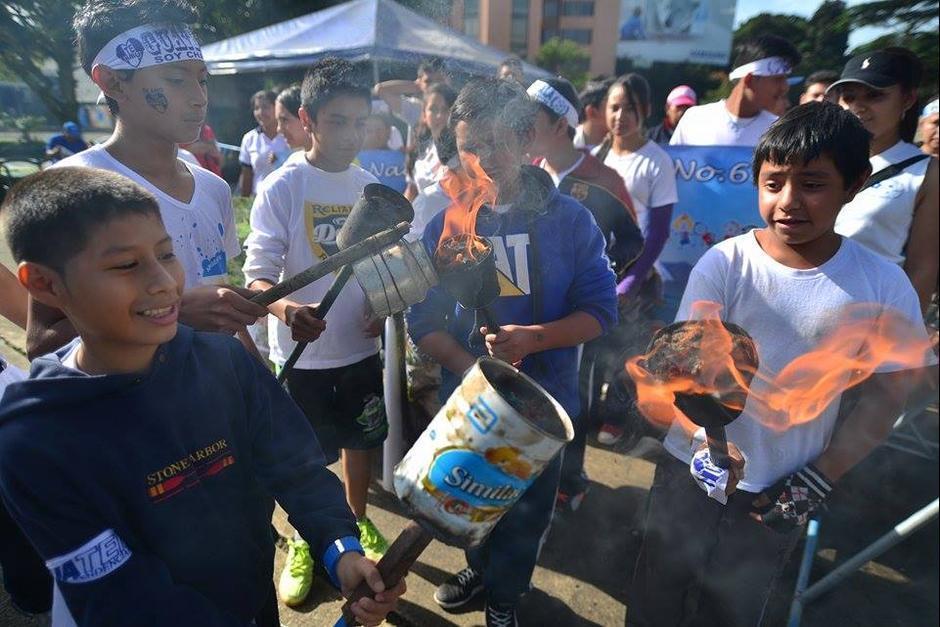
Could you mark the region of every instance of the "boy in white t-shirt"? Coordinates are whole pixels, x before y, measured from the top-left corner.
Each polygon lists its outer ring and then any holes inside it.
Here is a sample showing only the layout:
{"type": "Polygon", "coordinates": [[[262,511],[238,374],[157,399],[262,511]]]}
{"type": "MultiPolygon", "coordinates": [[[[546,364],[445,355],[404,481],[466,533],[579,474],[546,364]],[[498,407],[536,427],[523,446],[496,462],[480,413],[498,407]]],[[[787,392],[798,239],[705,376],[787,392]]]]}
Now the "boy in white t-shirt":
{"type": "MultiPolygon", "coordinates": [[[[354,280],[346,284],[323,322],[315,317],[316,307],[332,283],[332,274],[271,305],[277,324],[270,327],[270,359],[281,368],[298,342],[311,342],[286,378],[289,392],[310,420],[329,463],[336,460],[341,450],[347,500],[357,518],[367,556],[378,558],[388,545],[366,515],[366,497],[371,476],[371,453],[383,443],[387,432],[382,383],[382,365],[378,355],[381,321],[372,321],[364,293],[354,280]]],[[[244,271],[249,286],[266,290],[282,277],[298,273],[337,251],[335,237],[366,184],[378,182],[375,177],[351,163],[361,149],[371,105],[369,89],[356,83],[353,65],[346,61],[329,57],[311,67],[302,83],[300,117],[312,136],[312,146],[307,152],[296,152],[260,186],[251,211],[251,232],[246,242],[247,254],[244,271]]],[[[312,566],[307,545],[299,538],[291,543],[287,564],[279,582],[279,593],[285,604],[296,605],[304,601],[311,584],[312,566]]]]}
{"type": "MultiPolygon", "coordinates": [[[[819,347],[821,341],[842,329],[847,317],[871,327],[870,338],[883,321],[900,316],[908,346],[928,346],[916,294],[902,270],[856,243],[836,234],[833,229],[838,210],[853,197],[871,172],[866,153],[870,136],[856,117],[829,103],[811,103],[790,110],[768,130],[754,153],[754,177],[759,189],[759,210],[768,226],[719,243],[704,255],[693,270],[676,320],[689,319],[698,300],[719,304],[721,320],[739,325],[755,339],[761,363],[742,415],[726,427],[729,442],[733,442],[746,460],[740,482],[729,481],[726,506],[704,494],[696,482],[704,479],[690,459],[707,456],[677,423],[672,426],[664,445],[676,459],[660,463],[649,496],[646,530],[631,589],[627,625],[677,625],[695,616],[698,624],[751,627],[766,621],[765,606],[775,579],[788,557],[805,523],[830,492],[833,484],[874,449],[888,434],[911,388],[911,364],[881,363],[859,388],[859,402],[839,418],[841,394],[811,420],[798,424],[791,420],[770,426],[774,419],[786,418],[760,402],[775,387],[769,382],[793,360],[819,347]]],[[[850,356],[865,354],[868,343],[860,339],[849,350],[850,356]]],[[[928,349],[917,365],[937,363],[928,349]]]]}
{"type": "Polygon", "coordinates": [[[753,40],[742,43],[736,51],[734,66],[728,77],[734,84],[731,94],[726,99],[689,108],[679,122],[669,142],[677,145],[755,146],[762,135],[777,117],[772,112],[775,103],[786,94],[789,87],[787,79],[793,68],[800,63],[801,55],[789,41],[774,35],[764,35],[753,40]]]}
{"type": "MultiPolygon", "coordinates": [[[[105,0],[91,0],[75,14],[74,23],[81,65],[103,93],[115,119],[115,131],[106,142],[61,161],[56,166],[88,166],[114,171],[136,181],[158,198],[162,218],[185,272],[186,288],[181,306],[180,321],[199,330],[238,332],[268,312],[264,308],[247,300],[253,293],[242,288],[220,286],[227,281],[227,260],[240,253],[228,185],[215,174],[177,159],[177,145],[198,138],[207,108],[207,72],[199,46],[186,25],[196,22],[199,14],[187,3],[150,0],[123,4],[105,0]]],[[[32,358],[62,346],[77,334],[63,313],[31,300],[31,313],[27,334],[27,351],[32,358]]]]}

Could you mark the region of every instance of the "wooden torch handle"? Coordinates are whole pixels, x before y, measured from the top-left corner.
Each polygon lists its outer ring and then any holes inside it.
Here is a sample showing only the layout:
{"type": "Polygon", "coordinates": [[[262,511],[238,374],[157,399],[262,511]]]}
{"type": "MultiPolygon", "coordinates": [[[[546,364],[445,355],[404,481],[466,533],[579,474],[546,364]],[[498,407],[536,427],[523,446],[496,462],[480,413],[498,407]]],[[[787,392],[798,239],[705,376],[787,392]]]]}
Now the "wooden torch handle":
{"type": "MultiPolygon", "coordinates": [[[[417,522],[410,521],[389,547],[386,553],[379,561],[376,566],[383,579],[386,589],[393,588],[408,572],[416,560],[432,540],[432,536],[425,531],[417,522]]],[[[342,608],[343,617],[346,625],[350,626],[359,624],[353,615],[350,608],[351,604],[363,598],[373,596],[373,592],[367,583],[363,580],[353,592],[342,608]]]]}

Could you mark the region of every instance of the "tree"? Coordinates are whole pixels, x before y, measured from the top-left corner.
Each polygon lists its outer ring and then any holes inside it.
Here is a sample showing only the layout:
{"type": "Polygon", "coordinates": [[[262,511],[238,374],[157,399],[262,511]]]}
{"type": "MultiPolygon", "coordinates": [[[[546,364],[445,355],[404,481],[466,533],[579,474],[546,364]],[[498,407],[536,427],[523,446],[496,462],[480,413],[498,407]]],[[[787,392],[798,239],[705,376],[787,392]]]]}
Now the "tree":
{"type": "Polygon", "coordinates": [[[932,28],[935,32],[938,18],[940,14],[940,5],[934,0],[878,0],[854,6],[848,10],[848,18],[854,26],[866,26],[871,25],[900,27],[900,31],[910,35],[924,27],[932,28]]]}
{"type": "Polygon", "coordinates": [[[553,37],[543,44],[536,57],[536,64],[544,69],[567,78],[578,89],[582,88],[587,79],[587,70],[590,59],[589,53],[576,43],[570,40],[553,37]]]}
{"type": "Polygon", "coordinates": [[[41,100],[51,114],[60,122],[76,118],[77,110],[75,91],[76,84],[73,73],[75,54],[71,21],[79,0],[5,0],[0,5],[0,57],[7,71],[27,85],[41,100]],[[55,75],[51,77],[42,72],[42,66],[46,60],[54,61],[56,68],[55,75]]]}
{"type": "Polygon", "coordinates": [[[822,69],[829,69],[838,71],[843,66],[848,45],[849,31],[849,22],[847,18],[845,3],[840,0],[826,0],[818,8],[810,19],[807,25],[808,38],[801,50],[804,57],[803,67],[807,73],[822,69]]]}

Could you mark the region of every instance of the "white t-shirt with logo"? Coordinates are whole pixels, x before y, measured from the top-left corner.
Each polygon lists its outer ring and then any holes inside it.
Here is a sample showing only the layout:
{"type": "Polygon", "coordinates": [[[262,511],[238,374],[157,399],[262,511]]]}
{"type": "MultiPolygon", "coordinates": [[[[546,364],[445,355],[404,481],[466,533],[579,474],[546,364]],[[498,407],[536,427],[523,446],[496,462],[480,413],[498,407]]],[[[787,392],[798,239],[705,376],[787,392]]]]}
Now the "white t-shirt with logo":
{"type": "MultiPolygon", "coordinates": [[[[247,257],[243,268],[247,285],[258,278],[274,282],[296,274],[314,265],[326,256],[337,252],[335,236],[367,183],[378,183],[376,178],[358,166],[351,166],[342,172],[327,172],[309,164],[302,152],[293,154],[283,166],[269,176],[260,187],[251,210],[251,232],[246,241],[247,257]]],[[[320,337],[306,348],[297,363],[296,368],[312,370],[340,367],[357,362],[378,352],[378,340],[366,336],[368,306],[363,292],[356,279],[351,277],[326,316],[327,328],[320,337]]],[[[282,366],[295,347],[289,326],[276,319],[269,325],[270,359],[282,366]]],[[[331,274],[287,296],[292,300],[304,304],[316,304],[324,297],[335,275],[331,274]]]]}
{"type": "MultiPolygon", "coordinates": [[[[890,309],[910,320],[911,340],[927,340],[917,294],[902,270],[854,241],[843,238],[839,249],[833,257],[817,268],[801,270],[784,266],[772,258],[759,246],[754,230],[722,242],[709,249],[692,270],[676,320],[689,320],[692,304],[697,301],[712,301],[722,306],[720,319],[739,325],[754,339],[759,355],[759,370],[752,382],[752,392],[740,417],[726,427],[727,439],[738,446],[746,458],[745,476],[738,486],[748,492],[759,492],[816,459],[828,446],[838,417],[839,399],[833,402],[814,420],[778,432],[758,421],[754,395],[761,395],[770,385],[766,382],[793,360],[816,348],[821,339],[830,335],[847,308],[861,304],[871,305],[875,316],[890,309]]],[[[691,457],[691,440],[680,425],[674,424],[666,437],[665,447],[674,456],[688,464],[691,457]]],[[[876,372],[890,372],[902,369],[898,364],[885,363],[876,372]]],[[[924,365],[937,362],[929,349],[924,358],[924,365]]]]}
{"type": "MultiPolygon", "coordinates": [[[[835,225],[836,232],[859,242],[893,262],[903,266],[905,259],[905,246],[909,237],[918,193],[924,181],[930,159],[922,159],[897,174],[858,193],[852,201],[844,206],[838,215],[835,225]]],[[[894,146],[870,158],[873,175],[891,165],[923,154],[917,146],[900,140],[894,146]]]]}
{"type": "Polygon", "coordinates": [[[182,202],[160,190],[133,170],[117,160],[101,145],[97,145],[56,163],[54,167],[81,166],[104,169],[126,176],[146,189],[156,197],[164,225],[173,242],[175,253],[184,268],[187,288],[203,284],[219,284],[227,282],[227,260],[240,254],[229,186],[223,179],[199,166],[182,160],[194,178],[194,192],[189,202],[182,202]]]}
{"type": "Polygon", "coordinates": [[[766,110],[751,118],[740,118],[730,113],[725,105],[725,99],[717,102],[690,107],[680,120],[670,140],[670,145],[735,146],[744,146],[755,147],[763,134],[778,117],[766,110]]]}
{"type": "Polygon", "coordinates": [[[241,164],[251,167],[253,171],[253,182],[252,193],[257,195],[259,186],[262,180],[284,162],[285,157],[290,154],[291,150],[286,140],[281,134],[277,134],[274,138],[270,138],[258,127],[249,131],[243,136],[240,147],[239,160],[241,164]]]}
{"type": "MultiPolygon", "coordinates": [[[[604,165],[612,168],[621,176],[633,201],[639,224],[648,224],[647,212],[649,208],[675,204],[678,200],[675,170],[672,160],[662,147],[652,141],[648,141],[633,153],[619,155],[610,150],[604,160],[604,165]]],[[[596,155],[600,148],[596,148],[591,152],[596,155]]]]}

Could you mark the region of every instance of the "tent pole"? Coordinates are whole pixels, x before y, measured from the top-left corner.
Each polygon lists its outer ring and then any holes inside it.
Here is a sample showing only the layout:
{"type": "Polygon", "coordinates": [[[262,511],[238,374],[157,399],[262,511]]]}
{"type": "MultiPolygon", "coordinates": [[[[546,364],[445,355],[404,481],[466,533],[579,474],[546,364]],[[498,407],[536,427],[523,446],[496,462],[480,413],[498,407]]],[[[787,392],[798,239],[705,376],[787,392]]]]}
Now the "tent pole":
{"type": "Polygon", "coordinates": [[[373,84],[379,84],[380,80],[379,68],[377,59],[373,58],[372,60],[373,80],[373,84]]]}

